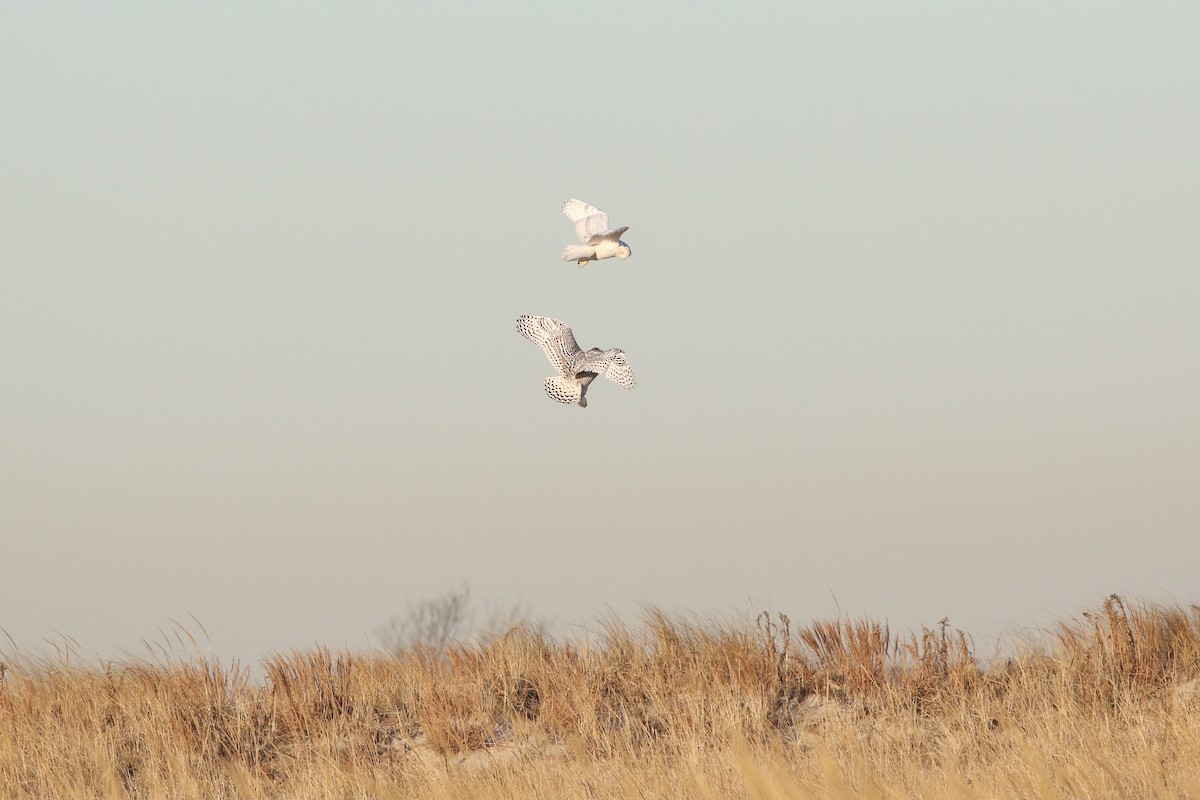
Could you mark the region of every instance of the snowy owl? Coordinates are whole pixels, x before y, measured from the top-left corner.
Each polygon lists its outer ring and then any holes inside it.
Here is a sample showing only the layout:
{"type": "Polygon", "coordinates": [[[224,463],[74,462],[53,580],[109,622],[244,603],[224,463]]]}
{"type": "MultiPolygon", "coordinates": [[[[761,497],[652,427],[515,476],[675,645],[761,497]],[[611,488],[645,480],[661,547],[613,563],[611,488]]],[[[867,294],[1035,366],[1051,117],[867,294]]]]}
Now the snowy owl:
{"type": "Polygon", "coordinates": [[[587,407],[586,393],[589,385],[599,375],[603,375],[609,380],[627,389],[635,387],[635,379],[622,350],[615,348],[603,351],[596,347],[584,352],[577,344],[569,325],[559,320],[541,316],[521,315],[517,321],[517,328],[521,334],[539,346],[559,374],[545,379],[544,384],[546,393],[557,402],[577,404],[582,407],[587,407]]]}
{"type": "Polygon", "coordinates": [[[564,261],[576,261],[581,268],[590,261],[608,258],[615,256],[623,260],[631,255],[631,248],[619,238],[627,230],[628,226],[610,229],[606,213],[578,199],[570,199],[563,204],[562,212],[576,227],[576,232],[583,245],[569,245],[561,252],[564,261]]]}

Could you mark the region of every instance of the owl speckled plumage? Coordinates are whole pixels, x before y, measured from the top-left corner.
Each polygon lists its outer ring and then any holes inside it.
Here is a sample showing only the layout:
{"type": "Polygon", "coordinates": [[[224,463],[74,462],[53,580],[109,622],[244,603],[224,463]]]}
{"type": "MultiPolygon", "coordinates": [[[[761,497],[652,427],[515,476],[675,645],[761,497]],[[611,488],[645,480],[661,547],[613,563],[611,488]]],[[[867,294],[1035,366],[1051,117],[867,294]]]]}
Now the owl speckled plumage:
{"type": "Polygon", "coordinates": [[[582,200],[570,199],[563,204],[562,212],[576,227],[576,233],[583,245],[569,245],[561,252],[564,261],[576,261],[581,268],[590,261],[616,257],[623,260],[631,256],[631,248],[619,238],[630,227],[609,228],[608,217],[606,213],[582,200]]]}
{"type": "Polygon", "coordinates": [[[569,325],[559,320],[542,316],[522,315],[517,319],[517,329],[525,337],[540,347],[558,374],[544,380],[545,392],[555,401],[587,407],[586,393],[591,382],[600,375],[626,389],[634,388],[636,381],[622,350],[617,348],[602,351],[598,347],[583,352],[576,341],[569,325]]]}

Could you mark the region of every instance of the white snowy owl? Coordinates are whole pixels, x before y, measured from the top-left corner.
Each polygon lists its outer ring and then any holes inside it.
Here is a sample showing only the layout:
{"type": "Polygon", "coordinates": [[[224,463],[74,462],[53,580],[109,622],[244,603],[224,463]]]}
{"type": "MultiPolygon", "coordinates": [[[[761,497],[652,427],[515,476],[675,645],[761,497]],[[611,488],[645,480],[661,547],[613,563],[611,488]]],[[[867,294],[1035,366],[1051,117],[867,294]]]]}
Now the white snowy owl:
{"type": "Polygon", "coordinates": [[[559,374],[545,379],[545,392],[557,402],[577,404],[582,407],[587,407],[586,391],[598,374],[626,389],[634,388],[636,381],[622,350],[615,348],[603,351],[596,347],[584,352],[577,344],[569,325],[559,320],[541,316],[521,315],[517,321],[517,328],[521,334],[539,346],[559,374]]]}
{"type": "Polygon", "coordinates": [[[562,212],[576,227],[577,237],[584,243],[580,245],[569,245],[561,252],[564,261],[576,261],[581,268],[590,261],[614,257],[625,259],[631,255],[631,248],[619,238],[627,230],[628,226],[613,229],[609,228],[608,217],[605,212],[578,199],[570,199],[563,204],[562,212]]]}

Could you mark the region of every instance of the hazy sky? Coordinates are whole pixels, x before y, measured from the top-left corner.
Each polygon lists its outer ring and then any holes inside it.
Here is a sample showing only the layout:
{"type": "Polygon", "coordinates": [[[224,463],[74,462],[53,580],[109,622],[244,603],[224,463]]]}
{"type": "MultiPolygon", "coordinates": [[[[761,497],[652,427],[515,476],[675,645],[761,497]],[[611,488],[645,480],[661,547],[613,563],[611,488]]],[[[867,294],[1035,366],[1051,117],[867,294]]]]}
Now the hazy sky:
{"type": "Polygon", "coordinates": [[[677,612],[783,611],[799,622],[842,612],[885,619],[898,629],[950,621],[980,636],[1050,622],[1118,592],[1149,601],[1196,601],[1200,536],[1200,6],[1189,3],[584,3],[521,2],[5,4],[0,40],[0,626],[24,649],[68,633],[89,653],[131,649],[194,614],[217,655],[245,660],[296,646],[362,647],[408,603],[468,582],[477,600],[524,605],[544,619],[588,625],[610,610],[632,619],[646,602],[677,612]],[[640,382],[632,393],[598,381],[585,409],[552,403],[541,390],[550,365],[513,327],[523,312],[566,319],[584,347],[623,347],[640,382]],[[558,209],[572,195],[601,206],[626,233],[634,257],[579,268],[558,259],[574,232],[558,209]]]}

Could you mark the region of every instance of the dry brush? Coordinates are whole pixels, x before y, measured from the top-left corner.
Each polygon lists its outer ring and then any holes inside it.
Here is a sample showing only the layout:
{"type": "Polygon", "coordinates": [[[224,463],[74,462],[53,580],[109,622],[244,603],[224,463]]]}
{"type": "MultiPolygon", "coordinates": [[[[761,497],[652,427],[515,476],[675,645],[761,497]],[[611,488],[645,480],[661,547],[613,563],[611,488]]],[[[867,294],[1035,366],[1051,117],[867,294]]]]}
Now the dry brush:
{"type": "Polygon", "coordinates": [[[884,622],[849,619],[818,620],[796,629],[783,614],[733,623],[672,617],[652,609],[636,628],[610,619],[595,638],[563,641],[521,626],[472,644],[414,645],[391,653],[335,653],[322,649],[273,655],[262,662],[262,680],[208,658],[130,660],[98,664],[9,653],[0,667],[0,796],[7,798],[78,797],[99,798],[632,797],[1200,797],[1200,608],[1130,603],[1116,596],[1003,658],[979,659],[970,636],[943,623],[916,633],[893,633],[884,622]]]}

